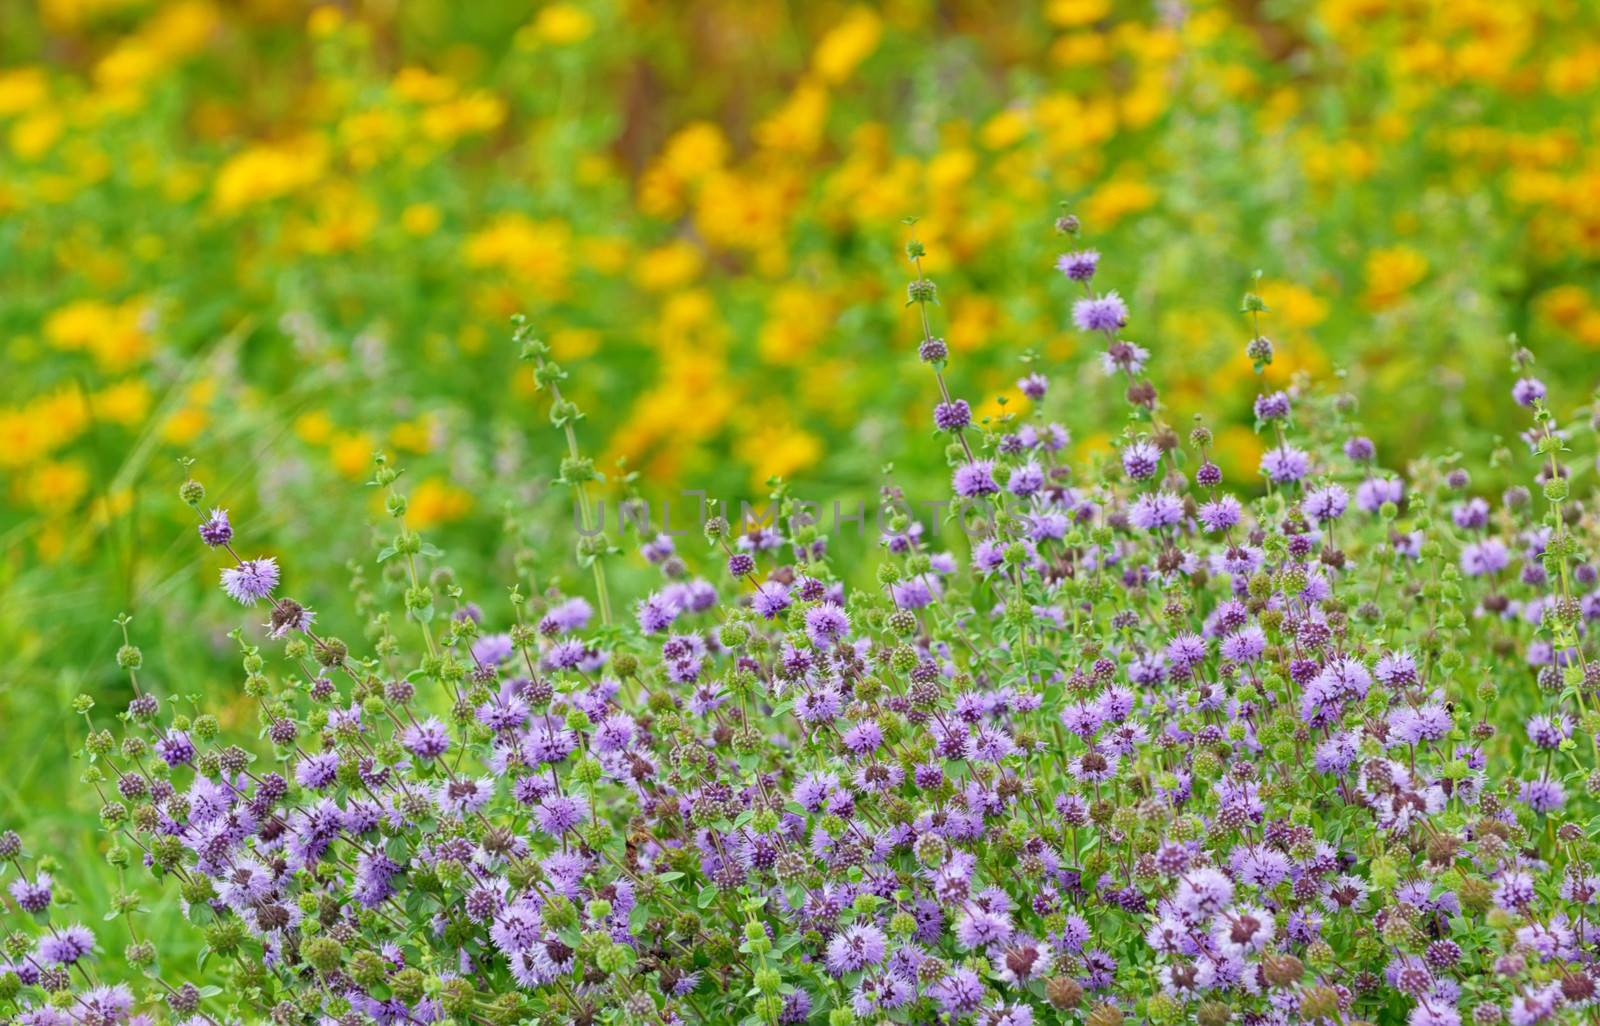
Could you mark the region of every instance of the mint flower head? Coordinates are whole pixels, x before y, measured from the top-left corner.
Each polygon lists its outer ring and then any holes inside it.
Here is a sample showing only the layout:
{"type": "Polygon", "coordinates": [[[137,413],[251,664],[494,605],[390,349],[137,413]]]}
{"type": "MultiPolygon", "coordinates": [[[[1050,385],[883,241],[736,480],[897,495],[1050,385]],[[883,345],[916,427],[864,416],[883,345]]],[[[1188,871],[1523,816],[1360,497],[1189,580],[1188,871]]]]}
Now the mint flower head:
{"type": "Polygon", "coordinates": [[[279,570],[275,557],[262,557],[241,562],[235,567],[226,568],[221,571],[221,581],[223,589],[229,596],[242,605],[252,605],[270,597],[279,582],[279,570]]]}

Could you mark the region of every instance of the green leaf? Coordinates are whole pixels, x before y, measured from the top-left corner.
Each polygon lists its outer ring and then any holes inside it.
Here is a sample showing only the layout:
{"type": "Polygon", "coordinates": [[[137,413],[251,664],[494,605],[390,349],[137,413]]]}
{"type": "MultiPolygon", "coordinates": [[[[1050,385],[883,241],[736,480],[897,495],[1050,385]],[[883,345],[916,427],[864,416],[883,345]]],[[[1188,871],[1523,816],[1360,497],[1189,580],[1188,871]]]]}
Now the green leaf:
{"type": "Polygon", "coordinates": [[[700,890],[697,900],[697,906],[702,909],[709,907],[715,900],[719,891],[715,885],[707,885],[700,890]]]}

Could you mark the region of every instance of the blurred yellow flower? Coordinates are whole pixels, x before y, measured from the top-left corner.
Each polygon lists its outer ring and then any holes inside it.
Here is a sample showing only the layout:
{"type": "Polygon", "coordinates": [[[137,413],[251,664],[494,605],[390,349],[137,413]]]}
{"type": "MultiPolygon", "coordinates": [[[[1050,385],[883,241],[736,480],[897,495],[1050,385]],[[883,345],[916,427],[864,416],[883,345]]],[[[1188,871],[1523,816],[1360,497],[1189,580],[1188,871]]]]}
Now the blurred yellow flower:
{"type": "Polygon", "coordinates": [[[572,361],[585,358],[599,351],[602,341],[600,332],[592,329],[566,327],[553,331],[549,340],[553,357],[559,361],[572,361]]]}
{"type": "Polygon", "coordinates": [[[295,419],[294,426],[295,435],[308,445],[321,445],[326,443],[334,431],[334,425],[328,414],[322,410],[313,410],[302,414],[295,419]]]}
{"type": "Polygon", "coordinates": [[[130,378],[107,387],[95,395],[92,405],[94,414],[100,418],[126,426],[133,426],[142,422],[147,415],[151,401],[151,393],[148,385],[140,379],[130,378]]]}
{"type": "Polygon", "coordinates": [[[859,64],[877,50],[882,34],[882,20],[872,9],[864,5],[857,5],[850,8],[819,42],[813,55],[812,68],[824,82],[836,84],[848,79],[859,64]]]}
{"type": "Polygon", "coordinates": [[[1090,223],[1108,228],[1128,216],[1151,208],[1157,200],[1157,193],[1151,186],[1139,179],[1128,177],[1116,177],[1102,185],[1085,200],[1083,207],[1084,216],[1090,223]]]}
{"type": "Polygon", "coordinates": [[[536,221],[519,212],[507,212],[495,216],[487,225],[466,238],[464,255],[469,266],[480,268],[499,268],[536,289],[546,298],[552,298],[565,286],[569,271],[570,228],[560,221],[536,221]]]}
{"type": "Polygon", "coordinates": [[[76,507],[88,491],[91,479],[88,469],[78,460],[48,461],[33,470],[25,479],[22,485],[25,501],[37,509],[50,512],[58,512],[76,507]]]}
{"type": "Polygon", "coordinates": [[[1418,251],[1405,246],[1375,249],[1367,256],[1364,267],[1365,285],[1363,303],[1368,309],[1376,311],[1391,307],[1426,276],[1429,262],[1418,251]]]}
{"type": "Polygon", "coordinates": [[[808,154],[816,150],[820,143],[829,105],[828,91],[816,81],[803,80],[795,88],[785,104],[773,114],[756,125],[753,132],[754,137],[760,145],[769,149],[796,154],[808,154]]]}
{"type": "Polygon", "coordinates": [[[26,111],[43,103],[49,96],[48,80],[40,67],[21,67],[12,69],[0,70],[0,117],[7,117],[26,111]]]}
{"type": "Polygon", "coordinates": [[[255,204],[277,199],[310,185],[322,176],[327,158],[326,147],[321,140],[311,136],[304,136],[298,139],[279,144],[256,144],[229,158],[218,171],[212,185],[212,206],[220,213],[231,214],[255,204]]]}
{"type": "Polygon", "coordinates": [[[1303,329],[1313,327],[1325,320],[1329,312],[1328,303],[1322,296],[1294,282],[1268,279],[1258,283],[1254,290],[1264,301],[1270,312],[1268,316],[1271,324],[1281,324],[1292,329],[1303,329]]]}
{"type": "Polygon", "coordinates": [[[64,129],[63,119],[57,111],[47,109],[29,115],[12,124],[9,134],[9,142],[12,153],[22,161],[34,161],[45,155],[60,137],[64,129]]]}
{"type": "Polygon", "coordinates": [[[737,451],[739,458],[750,466],[750,487],[757,490],[763,489],[767,480],[774,476],[789,477],[816,464],[823,454],[822,441],[814,435],[790,423],[750,424],[740,435],[737,451]]]}
{"type": "Polygon", "coordinates": [[[393,426],[389,433],[389,441],[397,450],[417,454],[424,454],[433,450],[434,436],[438,428],[437,418],[430,414],[424,414],[412,420],[401,422],[393,426]]]}
{"type": "Polygon", "coordinates": [[[1108,17],[1111,12],[1111,0],[1048,0],[1045,9],[1045,16],[1054,25],[1064,28],[1074,28],[1092,24],[1108,17]]]}
{"type": "Polygon", "coordinates": [[[702,250],[687,239],[675,239],[641,255],[635,265],[633,280],[643,288],[652,291],[663,292],[680,288],[697,278],[703,266],[702,250]]]}
{"type": "Polygon", "coordinates": [[[209,414],[199,406],[187,405],[177,410],[170,416],[162,427],[162,437],[168,442],[175,445],[188,445],[200,436],[210,422],[209,414]]]}
{"type": "Polygon", "coordinates": [[[371,467],[376,446],[372,436],[364,432],[340,432],[331,439],[329,451],[331,462],[336,471],[348,478],[354,479],[362,477],[371,467]]]}
{"type": "Polygon", "coordinates": [[[573,3],[558,2],[550,4],[539,11],[532,25],[532,29],[539,40],[556,45],[565,45],[579,42],[589,37],[594,29],[594,18],[589,12],[573,3]]]}
{"type": "Polygon", "coordinates": [[[461,519],[470,512],[473,504],[471,495],[463,489],[439,477],[427,477],[415,486],[407,498],[405,520],[409,529],[421,531],[461,519]]]}
{"type": "Polygon", "coordinates": [[[401,225],[408,234],[419,237],[432,234],[440,225],[442,216],[438,207],[430,202],[408,204],[401,213],[401,225]]]}
{"type": "Polygon", "coordinates": [[[145,309],[137,300],[114,306],[99,300],[84,299],[72,302],[51,313],[44,323],[44,335],[53,346],[66,351],[88,351],[102,369],[117,370],[143,359],[150,351],[150,341],[141,324],[145,309]]]}
{"type": "Polygon", "coordinates": [[[793,366],[811,357],[832,323],[833,314],[827,299],[812,287],[790,283],[779,287],[768,300],[767,316],[758,335],[758,349],[763,359],[776,365],[793,366]]]}

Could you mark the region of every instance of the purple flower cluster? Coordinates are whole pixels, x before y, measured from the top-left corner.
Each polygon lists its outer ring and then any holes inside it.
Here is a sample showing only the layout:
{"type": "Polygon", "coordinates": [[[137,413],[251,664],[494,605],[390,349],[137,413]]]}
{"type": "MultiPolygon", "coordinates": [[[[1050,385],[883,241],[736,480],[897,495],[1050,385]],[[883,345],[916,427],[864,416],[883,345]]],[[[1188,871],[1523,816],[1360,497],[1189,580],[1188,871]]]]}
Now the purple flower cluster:
{"type": "MultiPolygon", "coordinates": [[[[235,986],[202,999],[178,987],[166,1004],[199,1021],[583,1023],[985,1026],[1401,1022],[1414,1026],[1587,1021],[1600,1006],[1600,880],[1597,843],[1600,591],[1592,497],[1543,441],[1532,485],[1492,504],[1445,464],[1425,461],[1398,476],[1310,385],[1263,393],[1253,409],[1267,441],[1256,479],[1228,491],[1209,430],[1168,424],[1118,293],[1089,291],[1101,257],[1087,249],[1060,258],[1074,324],[1097,335],[1132,426],[1075,464],[1049,406],[1065,400],[1038,364],[1019,381],[1029,413],[975,425],[928,319],[935,291],[911,242],[919,351],[934,373],[933,423],[947,435],[949,487],[973,528],[964,539],[924,521],[888,482],[880,553],[866,572],[833,559],[815,521],[780,488],[775,522],[753,526],[708,519],[704,560],[664,536],[639,537],[634,616],[611,623],[603,574],[592,597],[484,588],[475,607],[462,589],[428,584],[428,549],[404,531],[379,559],[406,554],[381,587],[357,588],[365,644],[351,647],[279,590],[275,560],[234,561],[222,578],[231,598],[273,608],[262,636],[238,633],[244,690],[263,718],[260,737],[230,738],[214,717],[165,708],[132,677],[127,713],[85,745],[105,824],[126,861],[176,890],[235,986]]],[[[5,948],[19,1022],[132,1022],[121,992],[82,992],[82,1016],[50,1019],[60,984],[95,961],[95,938],[67,925],[5,948]]],[[[53,880],[39,872],[6,887],[19,912],[48,912],[53,880]]],[[[1541,389],[1518,383],[1538,440],[1558,437],[1541,389]]],[[[202,539],[232,554],[227,514],[200,512],[202,539]]]]}

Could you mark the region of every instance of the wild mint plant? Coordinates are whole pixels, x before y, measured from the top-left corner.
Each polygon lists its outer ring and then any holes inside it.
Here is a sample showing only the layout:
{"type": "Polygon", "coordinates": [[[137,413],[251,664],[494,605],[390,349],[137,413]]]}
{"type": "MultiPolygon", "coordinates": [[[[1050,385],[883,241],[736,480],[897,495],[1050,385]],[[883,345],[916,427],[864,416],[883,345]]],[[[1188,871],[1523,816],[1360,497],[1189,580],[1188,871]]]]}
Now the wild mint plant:
{"type": "MultiPolygon", "coordinates": [[[[183,487],[228,595],[242,604],[239,687],[259,708],[260,736],[236,737],[138,686],[115,726],[94,726],[87,749],[115,859],[132,852],[157,885],[176,889],[227,988],[207,997],[188,984],[142,1012],[186,1022],[758,1024],[1337,1024],[1406,1022],[1413,1026],[1594,1021],[1596,996],[1600,688],[1591,624],[1600,617],[1593,500],[1571,451],[1594,423],[1558,424],[1520,348],[1511,398],[1530,410],[1523,485],[1484,496],[1448,457],[1386,470],[1347,398],[1298,382],[1258,397],[1261,482],[1225,482],[1206,426],[1171,426],[1145,371],[1154,347],[1090,249],[1072,248],[1057,262],[1072,323],[1101,346],[1099,372],[1128,406],[1110,452],[1081,451],[1049,416],[1052,402],[1076,401],[1036,367],[1018,383],[1030,409],[980,421],[949,388],[933,284],[914,238],[907,247],[917,355],[937,374],[931,427],[949,439],[949,507],[937,521],[890,483],[875,570],[862,576],[832,562],[819,521],[780,487],[778,523],[752,531],[713,515],[701,558],[658,536],[639,546],[662,580],[609,628],[601,546],[590,549],[602,622],[585,595],[527,591],[515,580],[475,595],[437,570],[438,553],[406,528],[397,469],[376,468],[397,532],[379,558],[404,561],[398,586],[359,582],[363,643],[341,642],[284,586],[315,570],[253,554],[194,481],[183,487]]],[[[58,936],[11,937],[3,999],[23,1022],[86,1021],[58,936]]],[[[559,373],[520,321],[516,327],[569,444],[561,475],[583,497],[593,469],[577,455],[575,411],[558,394],[559,373]]],[[[1246,353],[1260,371],[1273,361],[1265,302],[1246,296],[1246,353]]],[[[122,998],[93,1022],[131,1021],[122,998]]]]}

